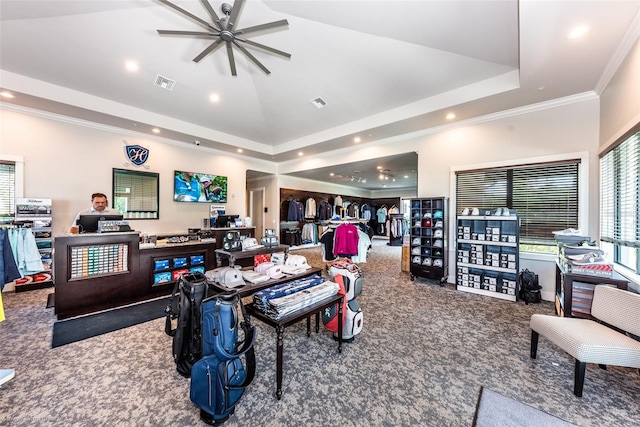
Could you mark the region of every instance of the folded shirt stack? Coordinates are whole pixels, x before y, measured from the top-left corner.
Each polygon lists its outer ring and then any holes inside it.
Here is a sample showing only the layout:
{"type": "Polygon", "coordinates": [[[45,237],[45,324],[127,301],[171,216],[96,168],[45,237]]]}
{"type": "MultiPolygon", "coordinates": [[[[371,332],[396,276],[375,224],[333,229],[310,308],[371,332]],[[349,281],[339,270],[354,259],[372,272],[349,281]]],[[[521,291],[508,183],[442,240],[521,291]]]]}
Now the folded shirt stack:
{"type": "Polygon", "coordinates": [[[268,300],[268,309],[266,314],[273,319],[278,320],[283,317],[310,306],[318,302],[337,294],[340,288],[338,284],[330,281],[325,282],[285,296],[268,300]]]}
{"type": "Polygon", "coordinates": [[[268,311],[268,302],[270,299],[282,297],[293,293],[298,292],[313,286],[324,283],[325,279],[316,274],[311,276],[294,280],[273,286],[269,288],[258,291],[253,296],[254,307],[265,313],[268,311]]]}

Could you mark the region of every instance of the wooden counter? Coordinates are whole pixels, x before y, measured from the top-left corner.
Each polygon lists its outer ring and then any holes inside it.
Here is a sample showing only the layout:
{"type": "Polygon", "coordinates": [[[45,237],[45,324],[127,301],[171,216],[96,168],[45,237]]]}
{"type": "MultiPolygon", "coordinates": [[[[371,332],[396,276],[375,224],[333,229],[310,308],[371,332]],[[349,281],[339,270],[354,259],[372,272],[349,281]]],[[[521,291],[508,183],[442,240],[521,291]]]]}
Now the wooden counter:
{"type": "Polygon", "coordinates": [[[185,269],[198,268],[204,271],[215,268],[215,242],[190,241],[183,243],[160,245],[148,248],[140,249],[138,232],[126,233],[92,233],[54,237],[54,264],[55,314],[61,319],[108,309],[171,294],[175,282],[173,274],[185,269]],[[156,268],[156,261],[165,261],[169,262],[166,268],[156,268]],[[172,278],[169,280],[155,280],[162,275],[172,278]],[[176,258],[181,261],[180,265],[175,265],[176,258]]]}

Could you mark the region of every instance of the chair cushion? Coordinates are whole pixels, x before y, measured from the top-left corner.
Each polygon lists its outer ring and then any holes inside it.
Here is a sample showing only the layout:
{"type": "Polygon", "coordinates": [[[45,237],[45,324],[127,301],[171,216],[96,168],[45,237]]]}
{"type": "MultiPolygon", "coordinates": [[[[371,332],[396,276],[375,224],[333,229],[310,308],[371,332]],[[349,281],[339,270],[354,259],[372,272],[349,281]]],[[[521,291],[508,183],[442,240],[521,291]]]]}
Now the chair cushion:
{"type": "Polygon", "coordinates": [[[599,285],[595,287],[591,314],[595,317],[608,324],[629,332],[634,335],[640,336],[640,323],[638,320],[638,313],[640,313],[640,294],[604,285],[599,285]]]}
{"type": "Polygon", "coordinates": [[[640,368],[640,342],[595,321],[588,319],[561,317],[537,314],[531,316],[530,325],[531,329],[543,336],[581,362],[640,368]]]}

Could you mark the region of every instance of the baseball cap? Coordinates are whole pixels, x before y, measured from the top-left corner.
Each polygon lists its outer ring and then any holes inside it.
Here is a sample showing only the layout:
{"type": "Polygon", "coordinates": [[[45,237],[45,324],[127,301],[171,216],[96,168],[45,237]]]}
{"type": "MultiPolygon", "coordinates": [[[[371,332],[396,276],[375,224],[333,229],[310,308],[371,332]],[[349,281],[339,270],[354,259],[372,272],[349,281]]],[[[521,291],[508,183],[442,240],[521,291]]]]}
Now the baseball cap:
{"type": "Polygon", "coordinates": [[[242,276],[242,271],[234,268],[227,268],[222,275],[220,283],[226,287],[230,288],[234,288],[243,286],[246,284],[242,276]]]}
{"type": "Polygon", "coordinates": [[[268,275],[267,271],[272,267],[276,265],[272,262],[263,262],[265,263],[261,263],[254,267],[254,271],[258,272],[260,274],[264,275],[268,275]]]}
{"type": "Polygon", "coordinates": [[[212,182],[210,178],[206,176],[201,176],[199,180],[199,181],[203,183],[206,182],[212,182]]]}
{"type": "Polygon", "coordinates": [[[271,267],[266,271],[266,272],[268,276],[274,279],[279,279],[285,276],[281,269],[284,268],[280,265],[275,265],[271,267]]]}

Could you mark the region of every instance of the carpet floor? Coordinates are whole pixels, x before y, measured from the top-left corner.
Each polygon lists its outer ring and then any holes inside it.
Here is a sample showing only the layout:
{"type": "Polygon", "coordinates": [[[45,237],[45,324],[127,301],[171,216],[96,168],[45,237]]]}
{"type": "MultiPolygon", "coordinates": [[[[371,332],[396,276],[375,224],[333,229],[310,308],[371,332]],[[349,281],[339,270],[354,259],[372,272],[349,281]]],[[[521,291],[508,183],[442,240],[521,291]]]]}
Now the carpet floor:
{"type": "MultiPolygon", "coordinates": [[[[533,313],[554,314],[554,305],[549,302],[526,305],[458,291],[451,284],[441,287],[425,279],[410,280],[409,274],[401,271],[401,247],[389,247],[384,240],[374,239],[373,246],[362,268],[364,274],[363,293],[357,298],[364,315],[364,328],[352,343],[345,344],[339,354],[331,333],[323,329],[307,338],[305,321],[287,328],[284,334],[283,397],[279,402],[275,397],[276,371],[276,334],[273,328],[254,320],[257,330],[255,347],[257,362],[256,376],[225,426],[357,426],[472,426],[482,387],[579,426],[637,426],[640,419],[640,378],[637,370],[613,367],[605,371],[588,364],[583,398],[573,396],[574,361],[541,337],[536,361],[529,358],[530,335],[529,320],[533,313]]],[[[171,338],[164,333],[164,319],[157,319],[51,349],[52,324],[56,321],[53,310],[44,307],[50,288],[4,295],[6,321],[0,324],[0,368],[15,368],[15,377],[0,389],[0,425],[13,427],[50,426],[200,426],[199,411],[189,400],[189,380],[177,374],[171,352],[171,338]]],[[[311,265],[322,267],[320,248],[293,251],[306,257],[311,265]]]]}

